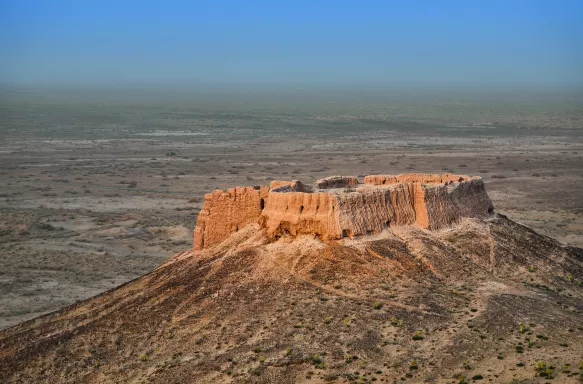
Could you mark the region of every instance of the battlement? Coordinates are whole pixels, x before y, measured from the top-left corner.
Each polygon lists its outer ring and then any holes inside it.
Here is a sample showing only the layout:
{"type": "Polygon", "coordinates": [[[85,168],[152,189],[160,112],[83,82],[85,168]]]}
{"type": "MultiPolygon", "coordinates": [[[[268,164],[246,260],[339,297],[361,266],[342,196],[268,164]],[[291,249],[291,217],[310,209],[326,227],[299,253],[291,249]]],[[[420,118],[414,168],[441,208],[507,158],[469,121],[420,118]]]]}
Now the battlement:
{"type": "Polygon", "coordinates": [[[309,186],[298,181],[273,181],[269,187],[241,187],[207,194],[194,231],[194,249],[201,249],[218,243],[243,226],[254,222],[265,228],[270,239],[275,240],[284,235],[295,236],[302,234],[312,234],[326,241],[350,237],[379,233],[394,226],[413,225],[432,230],[441,228],[456,223],[463,217],[485,218],[494,210],[481,177],[449,174],[403,174],[399,175],[372,175],[364,177],[364,183],[360,183],[356,177],[334,176],[319,180],[309,186]]]}

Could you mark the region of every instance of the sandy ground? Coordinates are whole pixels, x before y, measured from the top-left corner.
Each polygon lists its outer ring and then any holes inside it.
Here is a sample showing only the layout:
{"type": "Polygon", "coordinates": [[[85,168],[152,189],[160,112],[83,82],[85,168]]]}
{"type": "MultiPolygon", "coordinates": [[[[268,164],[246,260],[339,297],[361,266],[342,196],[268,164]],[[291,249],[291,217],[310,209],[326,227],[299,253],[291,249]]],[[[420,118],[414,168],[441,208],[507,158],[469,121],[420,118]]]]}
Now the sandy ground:
{"type": "Polygon", "coordinates": [[[532,107],[479,114],[464,105],[464,114],[446,110],[446,118],[430,114],[438,108],[432,104],[425,115],[402,108],[368,108],[344,114],[342,105],[314,110],[293,105],[287,110],[207,111],[205,104],[197,110],[163,107],[125,107],[123,118],[116,107],[37,103],[32,106],[16,100],[2,110],[0,152],[0,329],[101,292],[145,273],[176,252],[191,247],[191,234],[204,194],[218,188],[247,185],[268,185],[271,179],[298,179],[308,182],[330,175],[363,175],[379,173],[448,172],[482,176],[497,211],[567,244],[583,247],[583,146],[581,110],[532,111],[532,107]]]}

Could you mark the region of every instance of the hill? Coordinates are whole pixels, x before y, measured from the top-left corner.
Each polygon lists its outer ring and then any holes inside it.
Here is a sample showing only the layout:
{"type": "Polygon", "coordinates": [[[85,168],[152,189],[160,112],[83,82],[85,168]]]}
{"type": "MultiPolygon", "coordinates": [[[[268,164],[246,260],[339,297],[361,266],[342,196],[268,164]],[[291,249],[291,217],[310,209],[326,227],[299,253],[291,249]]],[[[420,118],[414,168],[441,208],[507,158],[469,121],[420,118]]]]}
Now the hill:
{"type": "Polygon", "coordinates": [[[0,382],[177,383],[305,383],[418,382],[456,383],[483,380],[496,383],[546,382],[549,376],[567,384],[581,381],[580,365],[583,354],[583,250],[566,246],[490,210],[484,217],[461,217],[437,229],[427,229],[417,224],[397,225],[363,235],[324,239],[316,234],[288,231],[274,235],[261,219],[238,228],[215,245],[176,254],[152,272],[108,292],[0,332],[0,382]]]}

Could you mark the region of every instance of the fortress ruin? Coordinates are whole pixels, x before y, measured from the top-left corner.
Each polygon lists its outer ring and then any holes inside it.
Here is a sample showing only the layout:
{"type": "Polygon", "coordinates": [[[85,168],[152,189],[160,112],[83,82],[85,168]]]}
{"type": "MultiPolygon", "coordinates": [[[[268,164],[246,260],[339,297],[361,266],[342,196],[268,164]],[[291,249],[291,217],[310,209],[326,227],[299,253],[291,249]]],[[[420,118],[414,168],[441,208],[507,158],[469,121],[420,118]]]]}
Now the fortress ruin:
{"type": "Polygon", "coordinates": [[[249,224],[256,223],[265,228],[270,239],[275,240],[284,235],[296,236],[303,234],[312,234],[326,241],[379,233],[394,226],[415,225],[425,229],[434,230],[456,223],[463,217],[484,218],[494,211],[481,177],[450,174],[401,174],[397,175],[369,175],[364,178],[364,183],[360,183],[356,177],[346,176],[333,176],[319,180],[309,186],[298,181],[272,181],[270,186],[240,187],[232,188],[225,191],[217,190],[205,195],[204,202],[194,230],[194,249],[199,250],[221,242],[232,233],[249,224]]]}

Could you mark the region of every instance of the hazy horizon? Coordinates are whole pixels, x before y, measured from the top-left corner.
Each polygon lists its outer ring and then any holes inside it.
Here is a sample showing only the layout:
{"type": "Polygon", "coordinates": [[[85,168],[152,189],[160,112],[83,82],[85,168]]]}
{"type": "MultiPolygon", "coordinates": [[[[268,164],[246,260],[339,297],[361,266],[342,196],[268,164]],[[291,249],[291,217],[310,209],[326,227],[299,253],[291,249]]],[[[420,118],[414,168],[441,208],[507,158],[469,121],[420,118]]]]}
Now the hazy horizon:
{"type": "Polygon", "coordinates": [[[33,0],[17,1],[0,2],[0,82],[20,85],[63,86],[187,86],[244,88],[389,87],[397,85],[416,87],[488,87],[583,88],[583,3],[576,1],[495,1],[477,5],[461,1],[435,2],[368,2],[364,5],[348,2],[296,2],[282,5],[264,1],[210,3],[177,1],[162,4],[151,1],[103,2],[95,3],[33,0]]]}

